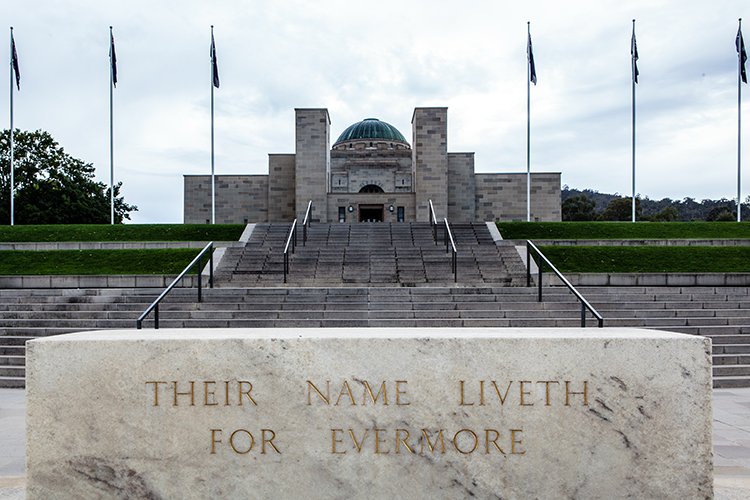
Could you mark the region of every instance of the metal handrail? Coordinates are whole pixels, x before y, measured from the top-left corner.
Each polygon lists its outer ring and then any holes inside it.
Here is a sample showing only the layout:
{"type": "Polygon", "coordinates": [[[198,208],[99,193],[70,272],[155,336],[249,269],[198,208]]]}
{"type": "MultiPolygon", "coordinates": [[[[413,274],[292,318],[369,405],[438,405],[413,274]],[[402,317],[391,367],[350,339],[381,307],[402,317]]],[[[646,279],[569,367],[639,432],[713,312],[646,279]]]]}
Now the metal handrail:
{"type": "Polygon", "coordinates": [[[452,270],[454,274],[454,282],[457,282],[457,251],[455,243],[447,218],[443,218],[444,222],[445,230],[444,237],[446,249],[446,254],[451,250],[452,252],[452,270]],[[449,242],[450,244],[450,250],[449,247],[449,242]]]}
{"type": "Polygon", "coordinates": [[[284,279],[284,283],[287,283],[287,275],[289,271],[289,249],[291,244],[291,249],[293,254],[295,252],[296,244],[296,233],[297,219],[293,220],[286,242],[284,249],[283,255],[284,263],[283,269],[284,279]]]}
{"type": "Polygon", "coordinates": [[[198,268],[197,280],[198,302],[202,302],[202,259],[205,253],[209,253],[209,287],[213,289],[213,242],[209,242],[203,249],[157,298],[139,317],[136,321],[136,329],[142,329],[142,323],[151,311],[154,310],[154,328],[159,329],[159,304],[166,296],[189,271],[197,264],[198,268]]]}
{"type": "Polygon", "coordinates": [[[527,260],[526,264],[527,270],[527,287],[531,285],[531,270],[530,266],[531,260],[531,249],[539,256],[540,260],[537,264],[538,266],[538,301],[542,303],[542,282],[543,264],[546,264],[558,277],[563,283],[576,297],[581,303],[581,326],[586,327],[586,308],[598,319],[598,327],[602,329],[604,319],[601,315],[562,274],[536,246],[533,242],[527,239],[527,260]]]}
{"type": "Polygon", "coordinates": [[[308,228],[311,224],[311,220],[310,215],[312,207],[312,200],[309,200],[303,221],[302,225],[303,227],[303,246],[306,246],[308,228]]]}
{"type": "Polygon", "coordinates": [[[429,214],[430,224],[432,228],[433,232],[433,240],[437,246],[437,219],[435,215],[434,208],[433,204],[431,199],[428,200],[429,206],[429,214]]]}

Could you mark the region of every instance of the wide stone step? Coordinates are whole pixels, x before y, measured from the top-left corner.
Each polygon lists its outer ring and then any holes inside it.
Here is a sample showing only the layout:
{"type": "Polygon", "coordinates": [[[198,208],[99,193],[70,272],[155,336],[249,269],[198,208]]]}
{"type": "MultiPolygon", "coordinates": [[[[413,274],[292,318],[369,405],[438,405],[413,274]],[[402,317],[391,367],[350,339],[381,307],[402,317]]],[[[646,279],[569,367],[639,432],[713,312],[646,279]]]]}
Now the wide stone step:
{"type": "Polygon", "coordinates": [[[723,376],[729,376],[733,377],[740,376],[746,376],[750,377],[750,364],[739,364],[735,365],[713,365],[713,372],[714,376],[722,377],[723,376]]]}
{"type": "Polygon", "coordinates": [[[25,366],[25,355],[10,355],[0,354],[0,366],[25,366]]]}
{"type": "Polygon", "coordinates": [[[21,378],[25,377],[25,365],[0,365],[0,378],[5,377],[17,378],[21,378]]]}
{"type": "Polygon", "coordinates": [[[750,376],[713,376],[713,388],[743,388],[750,387],[750,376]]]}
{"type": "Polygon", "coordinates": [[[25,388],[25,377],[0,376],[0,388],[18,388],[22,389],[25,388]]]}
{"type": "Polygon", "coordinates": [[[731,355],[734,354],[746,354],[750,355],[750,342],[742,344],[712,344],[712,351],[714,355],[721,354],[731,355]]]}

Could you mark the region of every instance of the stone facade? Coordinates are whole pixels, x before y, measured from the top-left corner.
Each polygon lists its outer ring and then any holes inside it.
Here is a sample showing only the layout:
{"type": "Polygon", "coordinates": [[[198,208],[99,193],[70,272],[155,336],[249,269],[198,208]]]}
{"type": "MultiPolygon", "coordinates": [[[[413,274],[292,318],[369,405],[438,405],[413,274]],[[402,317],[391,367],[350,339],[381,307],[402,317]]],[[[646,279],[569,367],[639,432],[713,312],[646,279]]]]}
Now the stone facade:
{"type": "MultiPolygon", "coordinates": [[[[331,147],[330,119],[327,109],[295,109],[295,154],[269,154],[269,175],[216,175],[216,223],[284,222],[303,217],[309,201],[313,201],[312,219],[317,221],[354,223],[375,221],[392,222],[429,221],[429,199],[433,202],[437,219],[447,217],[450,222],[465,222],[499,220],[526,220],[526,173],[475,174],[473,152],[452,153],[447,148],[447,107],[415,108],[412,119],[412,146],[393,126],[375,119],[366,119],[346,129],[331,147]]],[[[559,221],[561,217],[560,198],[560,173],[532,173],[531,212],[532,220],[559,221]]],[[[186,223],[208,223],[211,218],[211,181],[208,175],[186,175],[184,179],[184,219],[186,223]]]]}
{"type": "MultiPolygon", "coordinates": [[[[215,175],[216,197],[215,201],[216,217],[216,223],[220,224],[268,221],[268,205],[269,175],[215,175]]],[[[184,183],[185,223],[192,223],[196,224],[211,223],[211,177],[204,175],[184,175],[184,183]]]]}
{"type": "MultiPolygon", "coordinates": [[[[526,199],[527,183],[527,177],[525,173],[506,173],[504,174],[476,174],[476,217],[481,220],[525,221],[527,216],[527,203],[526,199]]],[[[560,173],[531,173],[531,221],[561,221],[560,173]]]]}

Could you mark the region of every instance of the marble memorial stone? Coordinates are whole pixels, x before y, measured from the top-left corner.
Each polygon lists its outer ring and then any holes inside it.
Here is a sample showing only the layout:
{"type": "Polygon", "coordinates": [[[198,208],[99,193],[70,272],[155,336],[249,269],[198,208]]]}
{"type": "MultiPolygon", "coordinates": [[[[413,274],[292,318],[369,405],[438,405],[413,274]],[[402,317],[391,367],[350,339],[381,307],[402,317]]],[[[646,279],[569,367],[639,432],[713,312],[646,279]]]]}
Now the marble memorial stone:
{"type": "Polygon", "coordinates": [[[712,497],[710,340],[701,337],[637,329],[505,329],[485,328],[343,329],[246,329],[119,331],[84,332],[35,340],[27,343],[27,498],[551,498],[708,498],[712,497]]]}

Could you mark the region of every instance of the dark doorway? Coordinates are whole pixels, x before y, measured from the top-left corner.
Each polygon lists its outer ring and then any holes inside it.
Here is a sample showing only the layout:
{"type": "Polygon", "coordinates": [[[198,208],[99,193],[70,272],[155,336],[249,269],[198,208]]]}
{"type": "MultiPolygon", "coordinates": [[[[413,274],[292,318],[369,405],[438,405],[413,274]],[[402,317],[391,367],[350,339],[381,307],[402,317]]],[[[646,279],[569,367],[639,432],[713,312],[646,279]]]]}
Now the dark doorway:
{"type": "Polygon", "coordinates": [[[383,205],[359,205],[359,222],[383,222],[383,205]]]}

